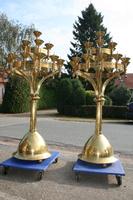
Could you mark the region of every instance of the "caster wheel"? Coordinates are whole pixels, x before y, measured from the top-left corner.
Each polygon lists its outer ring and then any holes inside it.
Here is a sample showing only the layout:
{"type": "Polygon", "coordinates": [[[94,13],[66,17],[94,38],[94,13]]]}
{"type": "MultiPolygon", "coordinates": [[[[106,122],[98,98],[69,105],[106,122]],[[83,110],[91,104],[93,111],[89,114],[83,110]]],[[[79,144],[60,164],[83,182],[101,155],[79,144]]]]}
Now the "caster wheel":
{"type": "Polygon", "coordinates": [[[80,175],[76,173],[75,176],[76,181],[79,182],[80,180],[80,175]]]}
{"type": "Polygon", "coordinates": [[[54,164],[56,164],[58,162],[58,158],[57,157],[53,163],[54,164]]]}
{"type": "Polygon", "coordinates": [[[43,174],[44,176],[44,171],[40,171],[38,174],[37,180],[39,181],[42,180],[43,174]]]}
{"type": "Polygon", "coordinates": [[[120,176],[116,176],[116,179],[119,186],[122,185],[122,177],[120,176]]]}
{"type": "Polygon", "coordinates": [[[8,174],[9,167],[5,167],[4,165],[3,170],[3,174],[6,175],[8,174]]]}

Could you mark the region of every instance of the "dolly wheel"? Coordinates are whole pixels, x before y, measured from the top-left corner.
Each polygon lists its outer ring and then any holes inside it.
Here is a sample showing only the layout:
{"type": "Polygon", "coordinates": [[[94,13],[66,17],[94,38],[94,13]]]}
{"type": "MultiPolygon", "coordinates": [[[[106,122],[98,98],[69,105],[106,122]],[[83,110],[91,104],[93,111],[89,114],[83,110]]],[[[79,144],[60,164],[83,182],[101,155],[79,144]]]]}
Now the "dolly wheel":
{"type": "Polygon", "coordinates": [[[8,174],[9,167],[7,167],[3,166],[3,174],[6,175],[8,174]]]}
{"type": "Polygon", "coordinates": [[[78,183],[80,179],[80,177],[79,173],[75,173],[75,178],[78,183]]]}
{"type": "Polygon", "coordinates": [[[58,162],[58,158],[56,158],[53,163],[54,164],[56,164],[58,162]]]}
{"type": "Polygon", "coordinates": [[[37,180],[40,181],[42,178],[44,174],[44,171],[39,171],[37,180]]]}
{"type": "Polygon", "coordinates": [[[117,182],[119,186],[122,185],[122,176],[116,176],[117,182]]]}

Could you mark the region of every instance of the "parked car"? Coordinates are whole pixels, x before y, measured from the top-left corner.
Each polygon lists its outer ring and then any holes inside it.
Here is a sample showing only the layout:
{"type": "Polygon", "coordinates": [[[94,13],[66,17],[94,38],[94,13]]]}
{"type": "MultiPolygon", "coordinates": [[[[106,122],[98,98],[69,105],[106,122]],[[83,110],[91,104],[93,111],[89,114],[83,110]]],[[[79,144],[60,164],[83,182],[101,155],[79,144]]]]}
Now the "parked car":
{"type": "Polygon", "coordinates": [[[129,102],[131,103],[127,104],[127,109],[126,118],[129,119],[133,120],[133,102],[129,102]]]}

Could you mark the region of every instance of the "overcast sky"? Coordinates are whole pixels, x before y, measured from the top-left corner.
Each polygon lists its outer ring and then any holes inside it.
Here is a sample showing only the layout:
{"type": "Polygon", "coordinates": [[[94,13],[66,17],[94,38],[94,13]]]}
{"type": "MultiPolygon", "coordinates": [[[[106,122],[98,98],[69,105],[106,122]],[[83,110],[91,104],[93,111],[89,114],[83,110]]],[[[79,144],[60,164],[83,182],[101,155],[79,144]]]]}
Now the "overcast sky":
{"type": "Polygon", "coordinates": [[[132,43],[133,37],[133,1],[131,0],[71,0],[0,0],[0,12],[5,13],[8,17],[10,19],[16,20],[25,25],[35,24],[36,28],[43,33],[42,38],[45,42],[50,42],[54,44],[54,52],[63,58],[67,60],[67,55],[69,52],[70,45],[70,41],[72,41],[73,37],[72,33],[73,29],[73,23],[77,20],[77,16],[81,16],[81,11],[88,7],[89,3],[93,3],[94,6],[98,12],[101,12],[104,17],[103,22],[104,25],[110,33],[114,41],[118,43],[117,50],[121,53],[131,58],[131,63],[129,67],[128,72],[133,72],[133,68],[132,64],[133,56],[132,49],[133,41],[132,43]]]}

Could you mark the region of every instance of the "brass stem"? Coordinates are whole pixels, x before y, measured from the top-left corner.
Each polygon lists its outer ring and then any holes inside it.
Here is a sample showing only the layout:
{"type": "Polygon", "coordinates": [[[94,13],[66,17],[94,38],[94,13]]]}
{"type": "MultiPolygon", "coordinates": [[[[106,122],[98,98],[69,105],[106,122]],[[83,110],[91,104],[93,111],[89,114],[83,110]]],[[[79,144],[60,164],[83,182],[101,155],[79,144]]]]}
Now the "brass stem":
{"type": "Polygon", "coordinates": [[[31,96],[31,103],[30,118],[30,133],[34,133],[36,131],[37,117],[36,118],[37,114],[37,103],[39,99],[39,96],[31,96]]]}
{"type": "Polygon", "coordinates": [[[102,134],[102,101],[99,99],[97,99],[96,106],[96,119],[95,130],[95,134],[98,135],[102,134]]]}
{"type": "Polygon", "coordinates": [[[97,95],[96,96],[96,121],[95,130],[95,134],[98,135],[102,133],[102,107],[103,103],[102,88],[102,73],[99,69],[98,74],[98,79],[96,80],[97,84],[97,91],[96,89],[95,94],[99,94],[97,95]]]}

